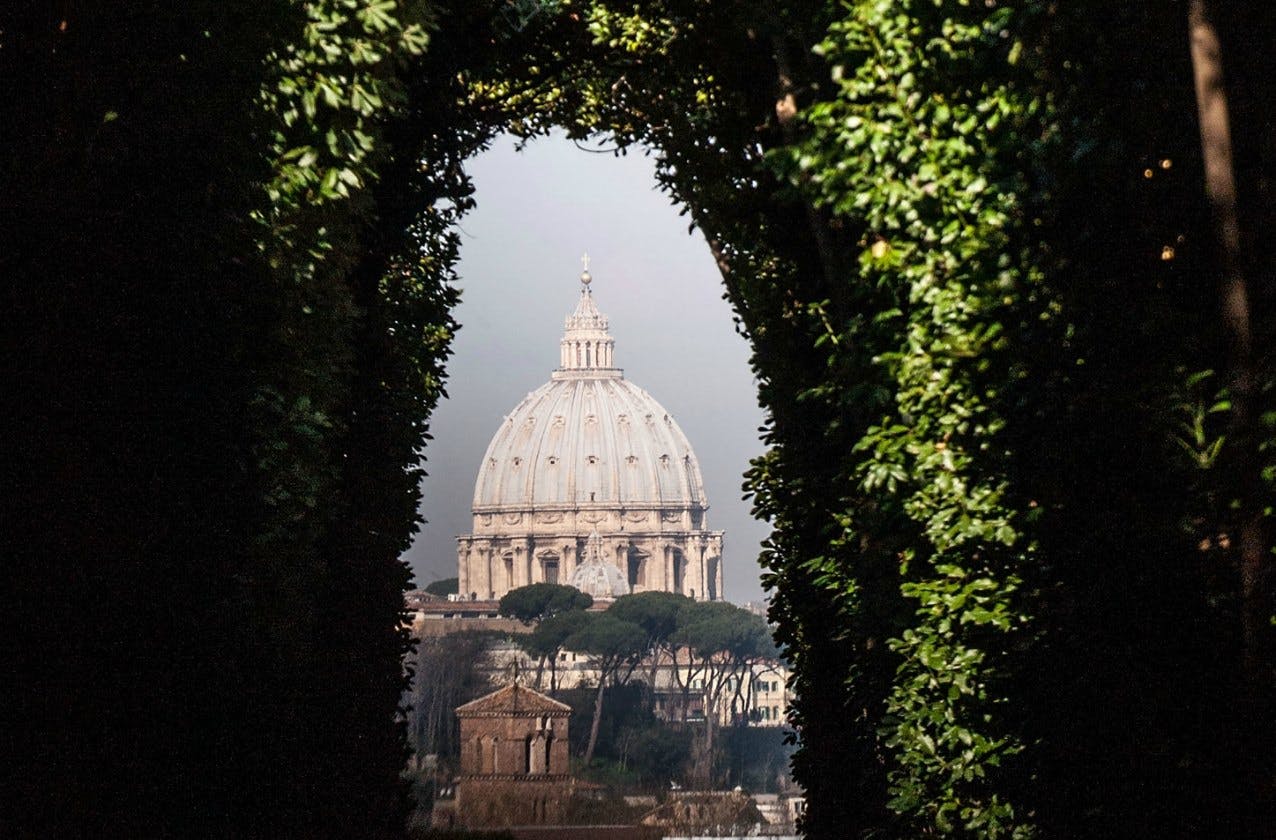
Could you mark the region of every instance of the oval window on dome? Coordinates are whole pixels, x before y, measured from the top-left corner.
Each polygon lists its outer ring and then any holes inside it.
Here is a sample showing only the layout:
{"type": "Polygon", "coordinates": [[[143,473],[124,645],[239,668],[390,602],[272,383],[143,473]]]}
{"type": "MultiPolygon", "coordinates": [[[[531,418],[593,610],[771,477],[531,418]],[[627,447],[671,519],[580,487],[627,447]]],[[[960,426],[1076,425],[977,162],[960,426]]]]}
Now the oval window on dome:
{"type": "Polygon", "coordinates": [[[515,457],[512,459],[512,463],[515,468],[520,467],[522,460],[520,457],[515,457]]]}

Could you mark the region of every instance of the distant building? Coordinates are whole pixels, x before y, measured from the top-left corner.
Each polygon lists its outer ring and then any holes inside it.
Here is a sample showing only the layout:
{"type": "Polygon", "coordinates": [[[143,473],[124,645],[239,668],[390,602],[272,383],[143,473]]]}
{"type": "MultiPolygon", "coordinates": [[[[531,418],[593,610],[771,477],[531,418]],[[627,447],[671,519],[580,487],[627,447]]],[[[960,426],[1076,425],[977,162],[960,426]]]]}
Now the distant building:
{"type": "Polygon", "coordinates": [[[534,690],[514,683],[459,707],[455,711],[460,723],[461,754],[460,769],[455,789],[455,816],[458,823],[471,828],[561,824],[573,789],[569,773],[568,734],[570,707],[534,690]]]}
{"type": "Polygon", "coordinates": [[[752,797],[737,788],[733,791],[682,791],[670,793],[666,801],[643,817],[642,824],[661,827],[667,833],[681,837],[706,836],[757,836],[768,823],[752,797]]]}
{"type": "MultiPolygon", "coordinates": [[[[687,652],[679,651],[677,664],[664,655],[654,662],[646,660],[636,668],[630,678],[631,682],[652,683],[654,714],[667,723],[702,722],[709,713],[720,726],[744,725],[764,728],[789,726],[788,717],[792,696],[787,686],[789,670],[782,660],[760,660],[739,673],[727,673],[727,666],[694,669],[687,665],[687,652]]],[[[565,650],[559,652],[557,661],[541,668],[542,687],[564,690],[596,686],[600,676],[589,655],[565,650]]],[[[538,662],[512,640],[492,641],[480,666],[493,682],[500,682],[517,673],[531,674],[537,671],[538,662]]]]}
{"type": "MultiPolygon", "coordinates": [[[[787,687],[788,667],[781,660],[761,660],[751,664],[737,673],[724,663],[710,665],[708,669],[694,670],[684,664],[675,664],[662,658],[655,669],[648,667],[648,673],[655,672],[655,714],[661,719],[672,722],[685,720],[702,721],[711,713],[720,726],[745,725],[760,727],[787,727],[791,696],[787,687]]],[[[679,661],[686,662],[685,654],[679,661]]]]}
{"type": "Polygon", "coordinates": [[[497,430],[480,465],[473,500],[473,531],[458,538],[458,573],[460,597],[473,601],[496,600],[512,589],[538,582],[570,583],[602,600],[640,591],[673,591],[700,600],[722,600],[722,532],[707,530],[707,504],[700,469],[690,443],[670,414],[647,392],[625,379],[613,361],[614,340],[592,297],[590,273],[586,270],[577,307],[567,318],[560,346],[560,364],[549,381],[518,404],[497,430]]]}
{"type": "Polygon", "coordinates": [[[412,633],[419,638],[437,637],[454,633],[476,631],[495,631],[508,634],[520,634],[530,632],[532,628],[516,619],[503,617],[499,615],[499,602],[491,600],[475,601],[457,599],[452,596],[443,598],[426,593],[422,590],[411,590],[405,593],[405,609],[409,614],[409,626],[412,633]]]}

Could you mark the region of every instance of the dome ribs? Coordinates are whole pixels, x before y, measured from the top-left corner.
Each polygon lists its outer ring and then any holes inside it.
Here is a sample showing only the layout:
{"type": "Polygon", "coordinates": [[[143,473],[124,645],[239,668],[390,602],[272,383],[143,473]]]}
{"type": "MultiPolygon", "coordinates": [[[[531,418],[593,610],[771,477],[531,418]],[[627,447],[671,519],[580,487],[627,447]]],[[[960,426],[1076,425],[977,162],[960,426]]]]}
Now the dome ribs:
{"type": "Polygon", "coordinates": [[[599,378],[555,379],[533,392],[503,421],[489,445],[476,482],[474,500],[475,508],[618,504],[625,507],[682,508],[705,508],[702,476],[690,443],[674,419],[649,393],[623,378],[599,378]]]}

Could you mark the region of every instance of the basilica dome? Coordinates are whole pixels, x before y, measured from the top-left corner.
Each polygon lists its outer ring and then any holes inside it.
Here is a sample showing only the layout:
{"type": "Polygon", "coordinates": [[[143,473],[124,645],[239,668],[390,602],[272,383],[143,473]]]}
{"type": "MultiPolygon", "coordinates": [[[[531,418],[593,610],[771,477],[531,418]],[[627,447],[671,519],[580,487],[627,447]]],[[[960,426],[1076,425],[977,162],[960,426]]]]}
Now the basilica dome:
{"type": "Polygon", "coordinates": [[[586,541],[594,546],[605,573],[591,560],[590,580],[609,592],[661,590],[712,600],[721,598],[721,533],[705,530],[707,504],[699,465],[689,441],[669,412],[646,391],[627,380],[614,363],[614,340],[608,332],[608,320],[596,307],[587,270],[575,310],[566,318],[558,365],[547,383],[527,395],[500,424],[479,466],[473,498],[474,532],[458,538],[460,590],[472,598],[497,598],[512,588],[534,582],[572,581],[579,570],[584,574],[586,541]]]}
{"type": "Polygon", "coordinates": [[[657,507],[704,507],[703,477],[688,439],[668,412],[649,393],[620,376],[620,371],[597,368],[556,372],[553,379],[530,394],[507,416],[489,445],[475,485],[474,511],[554,506],[657,507]]]}
{"type": "Polygon", "coordinates": [[[560,349],[560,368],[552,373],[550,381],[526,396],[503,421],[488,447],[477,478],[473,503],[474,511],[556,507],[630,508],[637,507],[705,508],[702,476],[689,441],[672,417],[649,393],[624,378],[621,370],[612,366],[614,345],[606,317],[599,312],[586,283],[574,312],[567,317],[560,349]]]}

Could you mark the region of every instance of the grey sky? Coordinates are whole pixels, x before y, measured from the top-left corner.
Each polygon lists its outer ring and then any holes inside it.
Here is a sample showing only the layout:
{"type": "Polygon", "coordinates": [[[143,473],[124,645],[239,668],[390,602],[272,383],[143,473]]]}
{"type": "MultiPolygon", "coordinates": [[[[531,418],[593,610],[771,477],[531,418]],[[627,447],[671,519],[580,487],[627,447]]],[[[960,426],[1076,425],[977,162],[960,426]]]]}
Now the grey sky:
{"type": "Polygon", "coordinates": [[[636,153],[621,158],[582,151],[563,138],[532,142],[521,154],[507,138],[471,162],[479,206],[464,220],[460,273],[464,297],[457,313],[461,326],[449,366],[448,398],[434,413],[422,512],[428,522],[407,555],[419,584],[456,575],[455,535],[470,531],[470,505],[476,474],[488,443],[503,417],[529,392],[545,382],[556,365],[563,320],[576,304],[581,253],[589,251],[595,301],[610,319],[616,359],[628,379],[650,392],[677,419],[699,457],[710,505],[709,527],[725,530],[724,569],[725,596],[736,603],[761,598],[757,553],[767,528],[751,518],[740,488],[748,460],[762,450],[756,431],[762,420],[749,367],[747,342],[736,333],[712,257],[698,232],[688,236],[686,221],[655,186],[653,161],[636,153]]]}

